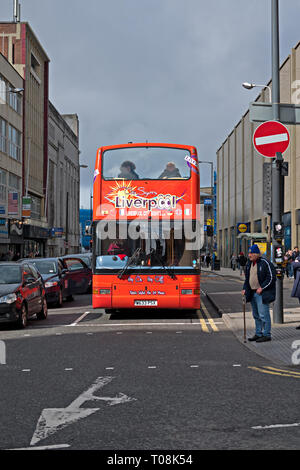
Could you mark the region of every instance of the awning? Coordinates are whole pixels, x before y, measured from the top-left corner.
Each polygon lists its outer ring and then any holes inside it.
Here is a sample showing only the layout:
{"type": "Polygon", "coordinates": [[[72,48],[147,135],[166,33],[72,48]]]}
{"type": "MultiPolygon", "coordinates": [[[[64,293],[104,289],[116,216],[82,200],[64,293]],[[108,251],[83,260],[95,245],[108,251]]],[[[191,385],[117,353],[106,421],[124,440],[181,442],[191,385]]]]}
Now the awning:
{"type": "Polygon", "coordinates": [[[266,233],[241,233],[236,237],[239,239],[243,239],[252,240],[250,239],[259,240],[265,240],[268,238],[268,234],[266,233]]]}

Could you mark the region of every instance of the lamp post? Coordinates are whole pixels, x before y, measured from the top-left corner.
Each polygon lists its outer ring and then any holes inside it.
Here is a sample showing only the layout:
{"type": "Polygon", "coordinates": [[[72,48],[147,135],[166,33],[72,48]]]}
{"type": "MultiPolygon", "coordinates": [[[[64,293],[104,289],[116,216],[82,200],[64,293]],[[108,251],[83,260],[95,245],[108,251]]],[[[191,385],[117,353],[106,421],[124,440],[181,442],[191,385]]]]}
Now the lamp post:
{"type": "MultiPolygon", "coordinates": [[[[199,164],[207,164],[211,165],[211,193],[212,207],[213,213],[212,211],[212,216],[213,224],[215,224],[214,217],[214,193],[213,195],[214,183],[213,166],[213,162],[209,161],[199,161],[199,164]]],[[[208,244],[208,239],[206,234],[207,246],[208,244]]],[[[211,242],[211,246],[212,248],[212,244],[211,242]]],[[[214,225],[213,226],[214,228],[214,225]]]]}
{"type": "Polygon", "coordinates": [[[272,103],[272,91],[270,86],[259,84],[255,84],[247,82],[244,82],[242,85],[244,88],[250,90],[254,88],[254,87],[267,88],[269,93],[269,102],[272,103]]]}

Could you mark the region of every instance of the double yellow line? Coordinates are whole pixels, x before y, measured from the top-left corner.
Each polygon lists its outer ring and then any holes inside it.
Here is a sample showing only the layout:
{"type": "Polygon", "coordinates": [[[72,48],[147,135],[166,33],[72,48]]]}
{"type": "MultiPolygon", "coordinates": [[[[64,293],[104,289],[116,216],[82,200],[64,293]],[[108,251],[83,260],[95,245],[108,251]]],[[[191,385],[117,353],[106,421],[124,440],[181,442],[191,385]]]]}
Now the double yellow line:
{"type": "Polygon", "coordinates": [[[200,312],[199,310],[199,320],[203,331],[207,333],[209,333],[210,332],[206,322],[207,319],[208,321],[210,326],[214,332],[218,332],[219,330],[203,302],[201,304],[201,308],[200,312]],[[203,316],[201,311],[203,311],[204,316],[203,316]],[[205,319],[204,317],[205,317],[207,318],[205,319]]]}
{"type": "Polygon", "coordinates": [[[292,377],[298,379],[300,379],[300,372],[293,371],[289,370],[280,369],[272,367],[265,366],[262,368],[252,366],[248,366],[248,368],[263,373],[267,374],[280,376],[285,377],[292,377]]]}

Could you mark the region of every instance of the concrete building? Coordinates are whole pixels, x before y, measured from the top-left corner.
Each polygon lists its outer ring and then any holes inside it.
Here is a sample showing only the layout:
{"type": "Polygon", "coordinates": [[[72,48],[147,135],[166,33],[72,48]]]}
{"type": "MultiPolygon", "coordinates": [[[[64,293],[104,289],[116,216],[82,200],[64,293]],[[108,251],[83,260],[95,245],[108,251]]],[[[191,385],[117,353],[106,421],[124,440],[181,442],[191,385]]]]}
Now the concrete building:
{"type": "MultiPolygon", "coordinates": [[[[218,248],[218,254],[221,259],[223,266],[230,266],[230,254],[247,250],[252,236],[266,242],[270,241],[272,222],[270,215],[264,211],[263,188],[263,163],[271,161],[256,153],[252,143],[253,134],[258,124],[250,122],[248,109],[241,119],[217,151],[217,220],[218,232],[217,236],[218,248]],[[247,235],[239,235],[237,228],[241,223],[245,231],[251,233],[247,235]]],[[[288,249],[300,244],[300,126],[288,126],[291,138],[290,147],[284,155],[285,161],[289,162],[289,176],[285,177],[284,212],[285,234],[285,248],[288,249]]],[[[280,71],[280,85],[281,103],[289,103],[298,104],[300,77],[300,44],[299,42],[281,66],[280,71]]],[[[269,101],[268,89],[264,88],[256,101],[269,101]]],[[[267,85],[272,86],[271,81],[267,85]]]]}
{"type": "Polygon", "coordinates": [[[58,256],[68,253],[76,253],[80,252],[80,232],[79,209],[80,180],[79,147],[79,122],[77,114],[73,115],[61,116],[51,102],[49,102],[49,151],[47,197],[47,204],[48,210],[47,215],[50,231],[50,237],[47,242],[47,250],[48,256],[58,256]]]}
{"type": "Polygon", "coordinates": [[[24,79],[23,106],[23,128],[22,151],[23,164],[22,179],[22,194],[31,198],[31,217],[24,220],[23,228],[24,246],[23,256],[27,256],[32,251],[44,255],[46,242],[48,235],[48,226],[45,214],[45,205],[48,161],[48,117],[49,61],[48,57],[28,23],[18,21],[7,23],[0,23],[0,50],[7,59],[24,79]]]}
{"type": "MultiPolygon", "coordinates": [[[[20,21],[18,2],[16,0],[14,22],[0,23],[0,51],[22,82],[20,88],[24,88],[22,122],[14,124],[16,129],[21,129],[22,139],[18,148],[14,150],[18,154],[19,166],[15,166],[19,179],[19,203],[24,195],[29,198],[26,216],[21,210],[16,214],[18,231],[22,234],[22,256],[26,257],[32,252],[43,256],[61,255],[66,253],[79,251],[79,193],[80,189],[79,172],[79,124],[77,115],[69,115],[61,116],[49,101],[49,59],[41,44],[28,23],[20,21]]],[[[18,184],[10,178],[14,185],[18,184]]]]}
{"type": "Polygon", "coordinates": [[[23,117],[22,108],[22,95],[14,90],[23,88],[23,79],[20,75],[4,56],[0,52],[0,256],[6,254],[9,250],[13,253],[18,253],[23,242],[22,220],[22,154],[23,117]]]}

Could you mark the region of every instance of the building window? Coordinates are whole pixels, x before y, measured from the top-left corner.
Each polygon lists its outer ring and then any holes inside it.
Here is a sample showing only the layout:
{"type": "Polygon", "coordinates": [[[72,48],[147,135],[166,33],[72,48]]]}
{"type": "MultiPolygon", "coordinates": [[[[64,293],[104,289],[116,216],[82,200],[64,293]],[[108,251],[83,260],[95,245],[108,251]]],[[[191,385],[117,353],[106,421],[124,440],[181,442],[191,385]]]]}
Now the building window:
{"type": "Polygon", "coordinates": [[[8,101],[11,108],[15,110],[18,114],[21,114],[22,112],[22,96],[19,94],[21,93],[13,92],[14,88],[13,86],[9,85],[9,91],[8,95],[9,95],[8,101]]]}
{"type": "Polygon", "coordinates": [[[7,182],[6,174],[7,174],[5,170],[0,169],[0,201],[2,202],[6,202],[7,200],[7,190],[6,186],[7,182]]]}
{"type": "Polygon", "coordinates": [[[41,198],[39,198],[35,196],[30,195],[31,199],[31,218],[33,219],[40,220],[41,218],[41,198]]]}
{"type": "Polygon", "coordinates": [[[8,152],[7,151],[7,125],[6,121],[0,118],[0,151],[4,153],[8,152]]]}
{"type": "Polygon", "coordinates": [[[21,134],[19,131],[9,124],[8,127],[8,154],[13,158],[18,161],[22,160],[21,159],[21,134]]]}
{"type": "Polygon", "coordinates": [[[7,102],[7,82],[1,74],[0,75],[0,103],[2,104],[7,102]]]}
{"type": "Polygon", "coordinates": [[[20,189],[20,179],[17,175],[10,173],[9,174],[9,187],[15,189],[19,191],[20,189]]]}

